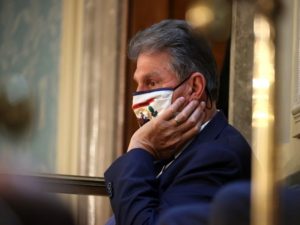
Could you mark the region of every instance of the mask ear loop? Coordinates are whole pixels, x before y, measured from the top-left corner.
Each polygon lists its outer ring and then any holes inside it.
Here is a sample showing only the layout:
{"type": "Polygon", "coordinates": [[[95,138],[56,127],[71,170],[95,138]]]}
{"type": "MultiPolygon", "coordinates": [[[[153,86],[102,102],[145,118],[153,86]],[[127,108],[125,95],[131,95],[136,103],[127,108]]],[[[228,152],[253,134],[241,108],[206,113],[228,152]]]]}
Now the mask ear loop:
{"type": "MultiPolygon", "coordinates": [[[[205,88],[205,91],[207,95],[206,104],[206,108],[210,110],[211,108],[212,110],[212,98],[208,89],[207,90],[207,85],[205,88]],[[210,104],[207,103],[211,102],[210,103],[210,104]]],[[[190,75],[194,73],[193,72],[183,80],[177,85],[173,88],[174,91],[185,82],[192,76],[190,75]]]]}
{"type": "MultiPolygon", "coordinates": [[[[185,82],[192,76],[190,75],[184,79],[177,85],[173,88],[174,91],[185,82]]],[[[192,74],[192,73],[191,72],[191,74],[192,74]]]]}

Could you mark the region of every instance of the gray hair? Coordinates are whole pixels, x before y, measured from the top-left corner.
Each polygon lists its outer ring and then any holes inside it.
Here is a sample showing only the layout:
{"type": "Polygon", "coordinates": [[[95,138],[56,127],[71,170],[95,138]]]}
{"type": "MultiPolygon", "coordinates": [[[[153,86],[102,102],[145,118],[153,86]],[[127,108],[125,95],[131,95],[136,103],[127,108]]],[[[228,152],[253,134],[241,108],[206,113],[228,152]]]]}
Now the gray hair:
{"type": "Polygon", "coordinates": [[[197,32],[186,22],[182,20],[164,20],[159,23],[155,24],[148,28],[137,33],[130,42],[128,55],[130,59],[137,60],[138,56],[143,53],[168,52],[171,57],[171,67],[181,81],[187,78],[191,73],[196,72],[202,73],[206,80],[206,89],[212,100],[216,101],[218,96],[219,80],[217,73],[215,59],[207,42],[203,36],[198,32],[197,32]]]}

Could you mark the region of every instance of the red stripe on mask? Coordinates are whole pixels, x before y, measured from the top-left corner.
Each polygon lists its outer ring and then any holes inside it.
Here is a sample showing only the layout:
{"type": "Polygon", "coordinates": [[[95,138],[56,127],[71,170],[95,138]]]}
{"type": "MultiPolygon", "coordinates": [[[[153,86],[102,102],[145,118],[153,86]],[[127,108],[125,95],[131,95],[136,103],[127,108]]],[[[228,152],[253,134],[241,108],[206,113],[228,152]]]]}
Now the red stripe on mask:
{"type": "Polygon", "coordinates": [[[155,98],[152,98],[150,99],[140,103],[138,103],[132,106],[132,109],[135,109],[146,106],[153,102],[155,98]]]}

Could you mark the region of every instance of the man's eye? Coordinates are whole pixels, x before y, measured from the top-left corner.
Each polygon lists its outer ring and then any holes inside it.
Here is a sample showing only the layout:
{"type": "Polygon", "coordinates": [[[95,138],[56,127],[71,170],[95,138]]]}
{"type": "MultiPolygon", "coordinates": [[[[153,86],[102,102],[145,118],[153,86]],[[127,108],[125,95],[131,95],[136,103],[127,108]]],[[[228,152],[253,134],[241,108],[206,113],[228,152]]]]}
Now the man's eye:
{"type": "Polygon", "coordinates": [[[149,88],[150,86],[151,88],[156,86],[156,82],[154,81],[149,81],[148,84],[149,88]]]}
{"type": "Polygon", "coordinates": [[[156,82],[152,81],[150,82],[150,86],[154,87],[155,85],[156,87],[156,82]]]}

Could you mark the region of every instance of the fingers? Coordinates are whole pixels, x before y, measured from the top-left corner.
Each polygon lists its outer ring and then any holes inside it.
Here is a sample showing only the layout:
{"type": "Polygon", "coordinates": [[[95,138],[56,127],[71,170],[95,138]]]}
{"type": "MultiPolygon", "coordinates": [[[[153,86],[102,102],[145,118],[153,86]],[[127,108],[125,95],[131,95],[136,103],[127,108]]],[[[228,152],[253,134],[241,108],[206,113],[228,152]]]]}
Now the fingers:
{"type": "Polygon", "coordinates": [[[174,118],[174,117],[178,112],[183,105],[185,101],[184,97],[180,97],[176,99],[174,103],[172,103],[172,105],[165,110],[160,116],[161,119],[165,120],[169,120],[173,118],[174,118]]]}
{"type": "Polygon", "coordinates": [[[205,117],[205,102],[192,101],[183,108],[184,103],[185,105],[185,100],[182,96],[181,98],[179,98],[169,107],[157,117],[147,123],[142,127],[138,129],[131,139],[129,149],[135,147],[139,147],[144,149],[149,152],[155,157],[161,159],[176,154],[180,147],[198,133],[205,117]]]}
{"type": "Polygon", "coordinates": [[[202,126],[203,121],[205,118],[205,112],[204,112],[206,104],[204,103],[206,102],[201,102],[196,109],[193,110],[192,113],[186,121],[179,126],[179,131],[183,133],[194,127],[195,129],[199,131],[201,124],[202,126]]]}
{"type": "Polygon", "coordinates": [[[206,102],[202,102],[201,101],[199,110],[202,112],[200,112],[201,114],[199,119],[198,117],[198,122],[196,126],[198,127],[198,131],[199,130],[204,121],[205,117],[205,114],[206,102]]]}
{"type": "Polygon", "coordinates": [[[169,120],[169,128],[165,132],[165,134],[170,132],[169,136],[173,138],[168,139],[168,147],[167,151],[163,151],[159,152],[159,157],[164,159],[166,155],[167,156],[173,155],[179,151],[176,151],[180,149],[184,144],[192,138],[199,133],[201,125],[202,125],[205,118],[205,109],[206,105],[204,101],[199,104],[196,100],[195,102],[191,102],[173,119],[169,120]],[[176,119],[180,121],[181,125],[176,125],[176,119]],[[170,148],[172,146],[176,147],[170,148]]]}
{"type": "Polygon", "coordinates": [[[178,125],[185,122],[190,116],[194,111],[199,104],[199,102],[194,100],[195,101],[192,101],[177,115],[176,116],[174,119],[176,123],[176,125],[178,125]]]}

